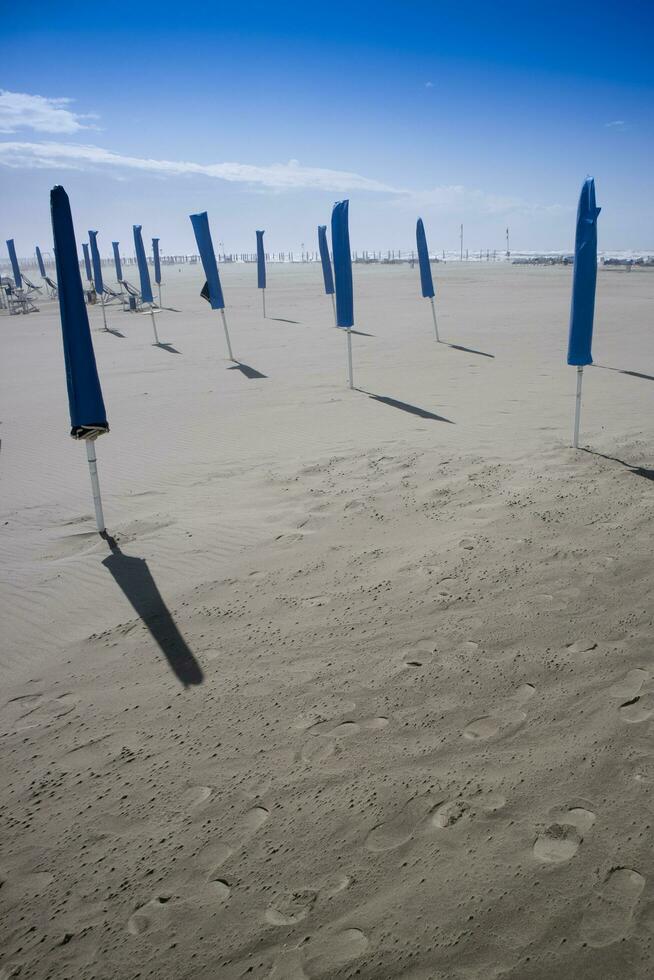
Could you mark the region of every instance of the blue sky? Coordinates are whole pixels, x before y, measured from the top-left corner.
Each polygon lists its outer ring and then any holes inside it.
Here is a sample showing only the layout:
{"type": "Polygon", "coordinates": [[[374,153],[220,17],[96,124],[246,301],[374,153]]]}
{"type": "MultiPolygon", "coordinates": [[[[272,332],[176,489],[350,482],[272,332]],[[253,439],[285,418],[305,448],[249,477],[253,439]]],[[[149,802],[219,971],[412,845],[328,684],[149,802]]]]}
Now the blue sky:
{"type": "Polygon", "coordinates": [[[349,196],[352,245],[358,249],[412,248],[416,216],[424,217],[431,249],[456,249],[461,221],[470,249],[502,248],[507,223],[515,249],[571,249],[577,193],[588,172],[597,178],[600,248],[654,250],[654,57],[654,3],[640,0],[631,3],[469,2],[458,7],[437,3],[304,3],[223,5],[142,4],[131,7],[69,3],[57,7],[27,1],[4,20],[0,48],[0,238],[14,237],[21,256],[50,241],[48,190],[62,182],[70,194],[79,239],[89,227],[100,229],[101,250],[108,255],[112,238],[130,243],[132,223],[143,223],[145,236],[159,235],[163,253],[194,251],[189,212],[208,209],[215,239],[231,250],[254,250],[254,228],[265,227],[268,249],[297,249],[303,241],[315,248],[315,225],[327,222],[333,200],[349,196]]]}

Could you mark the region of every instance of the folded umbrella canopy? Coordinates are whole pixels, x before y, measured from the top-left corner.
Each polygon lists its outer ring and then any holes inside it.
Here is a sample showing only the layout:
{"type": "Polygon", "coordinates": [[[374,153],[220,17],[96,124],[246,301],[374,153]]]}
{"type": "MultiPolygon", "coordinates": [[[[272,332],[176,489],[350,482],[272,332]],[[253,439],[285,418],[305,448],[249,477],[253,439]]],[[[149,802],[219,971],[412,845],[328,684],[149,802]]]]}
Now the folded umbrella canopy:
{"type": "Polygon", "coordinates": [[[63,187],[57,186],[51,190],[50,199],[62,334],[71,426],[71,434],[73,438],[86,440],[98,531],[103,532],[105,528],[98,479],[94,440],[109,429],[94,353],[83,291],[69,199],[63,187]]]}
{"type": "Polygon", "coordinates": [[[439,341],[438,329],[434,303],[434,297],[435,293],[433,283],[429,254],[423,222],[421,218],[417,219],[416,234],[416,239],[420,273],[422,297],[430,299],[434,325],[436,340],[439,341]]]}
{"type": "Polygon", "coordinates": [[[152,321],[155,340],[155,346],[159,346],[159,342],[153,306],[153,296],[147,261],[142,238],[142,226],[138,225],[133,225],[133,232],[136,256],[140,279],[142,302],[150,304],[150,310],[152,321]]]}
{"type": "Polygon", "coordinates": [[[89,248],[87,243],[83,243],[82,246],[87,280],[93,287],[93,281],[89,248]]]}
{"type": "Polygon", "coordinates": [[[348,375],[349,387],[353,389],[353,369],[352,362],[351,329],[354,324],[353,303],[353,292],[352,269],[348,222],[349,200],[334,203],[331,219],[332,242],[336,296],[336,308],[337,312],[336,325],[347,330],[348,375]]]}
{"type": "Polygon", "coordinates": [[[93,278],[96,291],[100,296],[103,319],[104,331],[108,330],[107,326],[104,299],[104,287],[101,263],[97,242],[97,231],[88,231],[93,271],[93,278]]]}
{"type": "Polygon", "coordinates": [[[191,214],[190,218],[206,278],[206,282],[201,294],[209,302],[212,309],[220,310],[226,338],[229,359],[234,361],[225,313],[225,303],[208,220],[208,215],[206,211],[201,213],[191,214]]]}
{"type": "Polygon", "coordinates": [[[583,370],[584,365],[592,364],[592,347],[597,269],[597,218],[601,210],[596,204],[594,178],[588,177],[582,186],[577,213],[572,291],[567,363],[577,367],[577,384],[573,441],[574,448],[578,448],[583,370]]]}
{"type": "Polygon", "coordinates": [[[158,291],[159,307],[161,307],[161,273],[159,247],[159,238],[153,238],[152,241],[153,255],[154,275],[155,281],[158,287],[158,291]]]}
{"type": "Polygon", "coordinates": [[[47,278],[46,277],[46,272],[40,248],[37,244],[35,247],[36,256],[40,274],[43,279],[47,278]]]}
{"type": "Polygon", "coordinates": [[[336,325],[336,310],[334,300],[334,282],[327,238],[327,227],[321,224],[318,228],[318,240],[322,269],[325,293],[331,297],[335,323],[336,325]]]}
{"type": "Polygon", "coordinates": [[[6,240],[6,243],[13,272],[15,286],[17,290],[22,288],[22,278],[15,250],[14,239],[6,240]]]}
{"type": "Polygon", "coordinates": [[[112,242],[112,246],[114,259],[115,269],[117,282],[122,285],[123,278],[121,261],[119,249],[119,242],[112,242]]]}
{"type": "Polygon", "coordinates": [[[262,295],[263,313],[264,319],[266,315],[265,304],[266,274],[266,268],[264,246],[263,241],[263,237],[265,233],[263,230],[256,230],[257,252],[257,284],[259,289],[263,290],[262,295]]]}

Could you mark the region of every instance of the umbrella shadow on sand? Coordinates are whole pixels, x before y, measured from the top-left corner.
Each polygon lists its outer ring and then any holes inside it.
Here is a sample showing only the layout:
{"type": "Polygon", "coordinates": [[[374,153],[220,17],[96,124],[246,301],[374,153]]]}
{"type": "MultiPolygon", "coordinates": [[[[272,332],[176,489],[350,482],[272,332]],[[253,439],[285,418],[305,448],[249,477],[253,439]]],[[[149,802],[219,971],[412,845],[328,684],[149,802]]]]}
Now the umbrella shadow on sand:
{"type": "Polygon", "coordinates": [[[416,416],[423,419],[444,422],[450,424],[454,424],[450,419],[438,415],[420,407],[393,398],[372,393],[359,388],[354,389],[366,395],[371,399],[397,409],[416,416]]]}
{"type": "Polygon", "coordinates": [[[253,367],[242,362],[237,361],[227,369],[230,370],[235,370],[239,371],[247,378],[251,380],[268,378],[267,376],[253,367]]]}
{"type": "Polygon", "coordinates": [[[612,371],[644,380],[649,380],[654,381],[654,376],[634,370],[622,369],[606,365],[592,364],[593,367],[612,371]]]}
{"type": "Polygon", "coordinates": [[[632,473],[654,482],[654,469],[650,469],[634,465],[615,457],[600,453],[596,451],[583,447],[579,447],[582,452],[610,461],[618,463],[626,468],[632,473]]]}
{"type": "Polygon", "coordinates": [[[201,684],[204,678],[202,670],[175,623],[153,578],[145,559],[127,555],[122,552],[114,538],[105,532],[104,536],[112,552],[102,563],[108,570],[165,656],[172,671],[185,687],[201,684]]]}
{"type": "Polygon", "coordinates": [[[153,346],[166,351],[173,354],[181,354],[181,352],[168,342],[159,342],[152,345],[153,346]]]}
{"type": "Polygon", "coordinates": [[[462,345],[440,341],[441,344],[452,349],[489,358],[494,359],[496,355],[479,350],[467,347],[462,345]]]}

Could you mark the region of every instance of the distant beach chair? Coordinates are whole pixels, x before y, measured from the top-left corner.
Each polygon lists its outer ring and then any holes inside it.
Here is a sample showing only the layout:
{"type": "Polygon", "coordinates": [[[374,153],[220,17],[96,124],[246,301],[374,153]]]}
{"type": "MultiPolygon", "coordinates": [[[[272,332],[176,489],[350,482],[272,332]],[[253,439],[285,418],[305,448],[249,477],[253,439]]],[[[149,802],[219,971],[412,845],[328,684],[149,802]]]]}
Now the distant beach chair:
{"type": "Polygon", "coordinates": [[[52,279],[45,275],[44,280],[48,289],[50,298],[55,299],[58,295],[58,287],[56,283],[52,279]]]}
{"type": "Polygon", "coordinates": [[[38,286],[31,281],[24,273],[21,273],[22,279],[27,287],[26,294],[37,293],[42,293],[42,287],[38,286]]]}
{"type": "Polygon", "coordinates": [[[142,296],[139,290],[126,280],[122,280],[122,283],[128,295],[128,307],[130,311],[135,312],[141,309],[142,305],[142,296]]]}
{"type": "Polygon", "coordinates": [[[39,308],[36,306],[28,293],[21,289],[17,289],[12,284],[9,288],[5,287],[10,315],[25,314],[33,312],[38,312],[39,308]]]}
{"type": "Polygon", "coordinates": [[[105,299],[105,306],[113,302],[120,302],[124,307],[126,304],[125,294],[111,288],[105,282],[103,291],[105,299]]]}

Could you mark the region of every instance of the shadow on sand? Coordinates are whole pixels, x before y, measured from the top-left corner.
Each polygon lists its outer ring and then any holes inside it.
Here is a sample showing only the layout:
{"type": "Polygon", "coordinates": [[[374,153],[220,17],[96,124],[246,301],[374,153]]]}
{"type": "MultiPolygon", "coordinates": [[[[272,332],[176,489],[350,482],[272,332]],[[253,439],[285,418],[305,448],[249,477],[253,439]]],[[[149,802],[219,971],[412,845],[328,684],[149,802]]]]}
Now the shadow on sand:
{"type": "Polygon", "coordinates": [[[632,370],[615,368],[607,365],[593,364],[592,366],[600,369],[612,371],[644,380],[649,380],[654,381],[654,376],[644,373],[632,370]]]}
{"type": "Polygon", "coordinates": [[[178,629],[156,585],[145,559],[123,554],[114,538],[105,531],[103,535],[112,552],[102,563],[108,570],[160,648],[177,678],[185,687],[201,684],[203,680],[202,669],[178,629]]]}
{"type": "Polygon", "coordinates": [[[169,343],[165,342],[161,342],[151,345],[166,351],[172,354],[181,354],[181,352],[169,343]]]}
{"type": "Polygon", "coordinates": [[[654,481],[654,469],[650,469],[642,467],[636,466],[618,458],[603,454],[585,447],[579,447],[580,451],[590,454],[609,461],[615,462],[626,468],[632,473],[650,481],[654,481]]]}
{"type": "Polygon", "coordinates": [[[423,419],[444,422],[450,424],[455,424],[449,419],[428,411],[420,407],[394,399],[390,397],[371,393],[359,388],[354,389],[366,395],[371,399],[397,409],[408,413],[423,419]]]}
{"type": "Polygon", "coordinates": [[[107,329],[102,328],[102,332],[112,334],[112,335],[120,338],[125,339],[125,335],[117,329],[113,328],[105,328],[107,329]]]}
{"type": "Polygon", "coordinates": [[[241,362],[236,362],[227,369],[229,370],[239,370],[247,379],[264,379],[268,377],[254,368],[241,362]]]}
{"type": "Polygon", "coordinates": [[[300,324],[302,321],[297,321],[290,319],[278,317],[266,317],[266,319],[272,320],[277,322],[281,322],[293,324],[300,324]]]}
{"type": "Polygon", "coordinates": [[[495,355],[475,349],[474,349],[461,345],[440,341],[440,343],[452,349],[485,357],[494,359],[495,355]]]}

